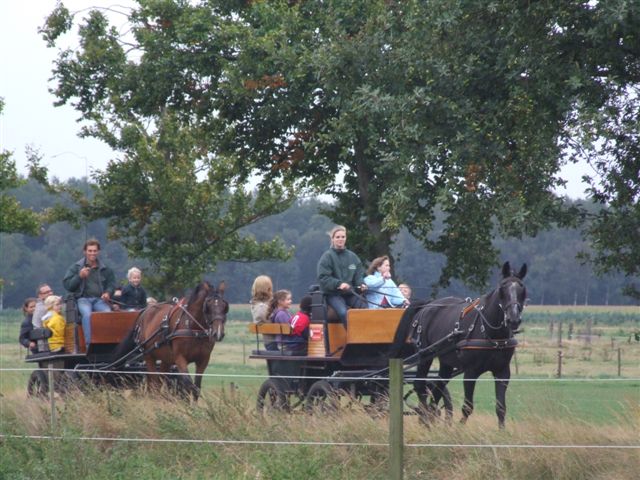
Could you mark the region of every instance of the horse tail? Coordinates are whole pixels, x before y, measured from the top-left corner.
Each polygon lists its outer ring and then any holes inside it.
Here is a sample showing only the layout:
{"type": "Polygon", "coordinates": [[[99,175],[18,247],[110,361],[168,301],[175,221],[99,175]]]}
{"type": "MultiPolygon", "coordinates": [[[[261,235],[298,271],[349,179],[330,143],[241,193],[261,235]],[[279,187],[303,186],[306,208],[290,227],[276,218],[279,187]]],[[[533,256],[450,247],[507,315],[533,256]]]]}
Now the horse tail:
{"type": "Polygon", "coordinates": [[[427,304],[431,302],[427,300],[418,300],[412,302],[405,310],[402,316],[396,331],[392,345],[389,351],[389,358],[401,358],[402,348],[410,332],[410,328],[413,318],[419,310],[420,310],[427,304]]]}
{"type": "Polygon", "coordinates": [[[112,354],[111,361],[112,361],[112,365],[117,366],[120,362],[125,356],[136,348],[135,335],[137,322],[130,330],[127,334],[116,347],[112,354]]]}

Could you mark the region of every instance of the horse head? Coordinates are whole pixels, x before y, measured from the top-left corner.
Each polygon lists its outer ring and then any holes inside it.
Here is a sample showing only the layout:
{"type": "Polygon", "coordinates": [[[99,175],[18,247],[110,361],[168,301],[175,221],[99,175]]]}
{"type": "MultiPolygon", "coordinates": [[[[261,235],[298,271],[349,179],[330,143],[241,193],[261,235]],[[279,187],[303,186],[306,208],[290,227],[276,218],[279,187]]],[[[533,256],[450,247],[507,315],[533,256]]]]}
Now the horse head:
{"type": "Polygon", "coordinates": [[[502,279],[498,287],[500,306],[504,313],[504,325],[508,327],[513,331],[517,330],[522,321],[521,317],[524,307],[527,294],[523,280],[527,272],[527,265],[523,264],[519,272],[514,272],[507,260],[502,267],[502,279]]]}
{"type": "Polygon", "coordinates": [[[203,311],[208,327],[212,333],[211,332],[211,337],[217,341],[222,341],[225,334],[224,329],[229,309],[229,303],[224,299],[225,283],[221,282],[217,288],[212,286],[207,296],[203,305],[203,311]]]}

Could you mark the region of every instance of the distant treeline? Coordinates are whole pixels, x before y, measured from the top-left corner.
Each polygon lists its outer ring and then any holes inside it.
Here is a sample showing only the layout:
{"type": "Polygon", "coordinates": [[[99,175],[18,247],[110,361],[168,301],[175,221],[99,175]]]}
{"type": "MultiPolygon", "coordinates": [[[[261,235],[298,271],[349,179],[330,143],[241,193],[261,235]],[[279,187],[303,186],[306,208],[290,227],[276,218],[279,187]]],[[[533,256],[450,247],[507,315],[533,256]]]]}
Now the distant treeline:
{"type": "MultiPolygon", "coordinates": [[[[530,268],[526,280],[530,302],[534,304],[623,305],[634,303],[621,292],[626,279],[621,275],[597,277],[590,267],[583,265],[575,258],[576,253],[587,248],[578,230],[554,229],[532,238],[517,240],[496,239],[496,246],[501,252],[501,261],[508,260],[518,267],[524,261],[530,268]]],[[[117,279],[124,284],[126,272],[132,265],[148,267],[130,258],[119,242],[107,240],[107,223],[103,220],[93,222],[78,230],[64,223],[47,226],[39,237],[1,234],[0,278],[4,281],[2,292],[4,307],[18,308],[25,298],[33,295],[38,284],[44,282],[50,283],[56,292],[63,293],[62,279],[68,267],[81,257],[82,245],[87,237],[97,237],[103,244],[102,259],[115,270],[117,279]]],[[[294,300],[299,300],[316,281],[316,262],[329,244],[327,233],[333,223],[319,211],[332,207],[327,203],[312,199],[299,201],[287,211],[254,224],[245,231],[259,239],[270,239],[279,236],[294,249],[293,258],[287,262],[260,262],[252,263],[224,262],[219,264],[216,271],[205,275],[211,281],[226,280],[228,300],[236,304],[249,302],[251,284],[256,275],[267,274],[272,277],[276,289],[286,288],[292,291],[294,300]]],[[[435,293],[433,285],[439,277],[444,261],[443,256],[427,252],[408,232],[402,231],[391,251],[395,259],[395,279],[412,285],[415,297],[424,298],[434,295],[478,296],[494,287],[490,284],[485,291],[474,291],[457,282],[435,293]]],[[[32,182],[14,193],[24,206],[39,210],[50,207],[55,200],[37,184],[32,182]]],[[[79,188],[86,188],[81,181],[71,180],[71,184],[79,188]]],[[[348,243],[348,247],[357,251],[357,245],[348,243]]],[[[499,278],[497,267],[493,282],[499,278]]]]}

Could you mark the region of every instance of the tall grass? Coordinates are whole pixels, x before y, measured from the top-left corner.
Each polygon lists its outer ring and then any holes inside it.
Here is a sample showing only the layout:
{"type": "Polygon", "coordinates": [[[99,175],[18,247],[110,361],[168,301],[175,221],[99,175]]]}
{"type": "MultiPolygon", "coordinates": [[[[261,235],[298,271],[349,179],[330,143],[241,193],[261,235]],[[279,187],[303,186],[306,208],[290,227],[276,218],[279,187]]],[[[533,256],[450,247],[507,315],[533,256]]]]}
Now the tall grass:
{"type": "MultiPolygon", "coordinates": [[[[224,390],[208,391],[197,405],[156,397],[118,392],[98,392],[66,399],[58,405],[58,425],[55,433],[51,431],[47,403],[17,395],[3,398],[2,431],[7,436],[0,451],[0,470],[5,478],[97,478],[268,479],[388,479],[387,418],[368,416],[359,406],[330,415],[310,415],[303,413],[260,415],[253,410],[251,398],[224,390]],[[62,439],[26,439],[19,436],[48,436],[54,434],[62,439]],[[191,443],[172,441],[177,439],[198,441],[208,440],[214,443],[191,443]]],[[[461,479],[478,478],[517,479],[636,478],[640,462],[637,451],[612,448],[621,445],[638,445],[640,409],[633,401],[628,407],[628,419],[610,426],[595,426],[545,417],[532,418],[509,425],[506,431],[498,431],[494,415],[478,414],[466,425],[438,423],[427,429],[415,416],[405,417],[405,479],[444,478],[461,479]],[[606,449],[568,448],[587,445],[612,446],[606,449]],[[547,448],[522,448],[533,444],[547,448]]]]}
{"type": "MultiPolygon", "coordinates": [[[[225,341],[215,346],[207,373],[226,375],[204,378],[204,396],[197,405],[135,391],[93,391],[83,395],[76,392],[56,401],[57,430],[52,431],[48,402],[25,397],[28,372],[0,372],[0,431],[4,436],[0,450],[0,478],[172,479],[176,478],[251,479],[388,479],[387,418],[369,416],[359,404],[333,415],[308,415],[300,411],[263,417],[255,411],[257,389],[267,375],[265,362],[247,358],[256,341],[247,331],[246,320],[231,314],[225,341]],[[187,439],[221,441],[230,443],[186,443],[187,439]],[[55,435],[62,439],[23,438],[55,435]]],[[[562,479],[636,478],[640,467],[640,451],[611,448],[594,449],[569,447],[639,445],[640,409],[640,344],[625,342],[629,331],[635,327],[636,317],[621,325],[599,325],[604,335],[588,344],[580,340],[563,341],[564,375],[586,381],[555,381],[557,340],[550,337],[547,323],[535,323],[527,316],[517,355],[519,375],[515,375],[507,394],[507,430],[499,432],[495,415],[493,383],[481,380],[476,388],[476,409],[467,426],[438,422],[428,429],[414,416],[405,416],[405,479],[437,478],[562,479]],[[614,352],[623,348],[623,381],[595,381],[617,376],[614,352]],[[541,381],[519,382],[517,377],[533,377],[541,381]]],[[[21,314],[0,315],[0,365],[4,367],[26,367],[16,341],[21,314]]],[[[457,379],[450,385],[457,421],[462,401],[462,382],[457,379]]]]}

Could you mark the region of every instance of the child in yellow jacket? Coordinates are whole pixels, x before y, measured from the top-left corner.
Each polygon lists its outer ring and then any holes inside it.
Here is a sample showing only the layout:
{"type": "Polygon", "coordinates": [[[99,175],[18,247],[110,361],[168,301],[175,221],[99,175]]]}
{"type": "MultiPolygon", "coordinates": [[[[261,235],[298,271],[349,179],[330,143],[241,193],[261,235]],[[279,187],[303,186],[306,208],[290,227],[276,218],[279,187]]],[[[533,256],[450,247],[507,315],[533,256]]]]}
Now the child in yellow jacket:
{"type": "Polygon", "coordinates": [[[66,323],[64,318],[61,314],[62,306],[62,300],[60,296],[50,295],[44,300],[44,304],[47,309],[48,313],[46,316],[46,320],[43,320],[43,326],[52,331],[52,336],[48,339],[49,347],[51,352],[58,352],[63,350],[64,346],[65,327],[66,323]]]}

